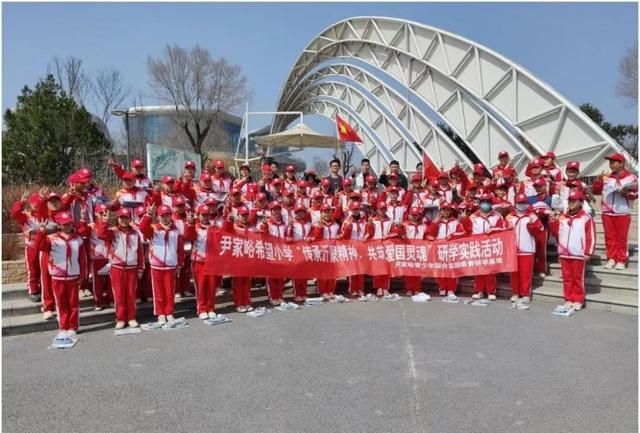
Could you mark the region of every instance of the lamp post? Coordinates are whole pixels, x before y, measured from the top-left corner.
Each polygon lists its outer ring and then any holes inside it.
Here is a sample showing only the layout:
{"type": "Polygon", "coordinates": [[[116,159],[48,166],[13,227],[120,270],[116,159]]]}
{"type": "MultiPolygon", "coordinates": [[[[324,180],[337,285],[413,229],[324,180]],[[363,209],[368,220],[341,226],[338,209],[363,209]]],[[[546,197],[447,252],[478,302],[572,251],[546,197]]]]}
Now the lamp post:
{"type": "Polygon", "coordinates": [[[130,151],[130,130],[129,117],[135,117],[142,113],[136,109],[133,110],[129,109],[115,109],[117,110],[112,110],[112,114],[118,117],[124,117],[126,131],[127,141],[127,167],[129,170],[131,169],[130,164],[131,164],[130,151]]]}

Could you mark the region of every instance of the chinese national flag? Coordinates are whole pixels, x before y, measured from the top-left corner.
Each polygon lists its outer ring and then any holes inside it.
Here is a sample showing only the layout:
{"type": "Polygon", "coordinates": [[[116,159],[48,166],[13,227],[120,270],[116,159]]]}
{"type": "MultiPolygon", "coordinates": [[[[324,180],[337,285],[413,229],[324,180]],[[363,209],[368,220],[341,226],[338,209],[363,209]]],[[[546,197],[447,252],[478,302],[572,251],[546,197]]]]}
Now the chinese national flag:
{"type": "Polygon", "coordinates": [[[360,137],[347,122],[340,117],[341,116],[336,115],[335,117],[337,128],[339,141],[343,141],[354,142],[362,143],[362,139],[360,137]]]}
{"type": "Polygon", "coordinates": [[[433,180],[437,179],[440,173],[439,169],[424,151],[423,153],[423,164],[424,176],[426,179],[433,180]]]}

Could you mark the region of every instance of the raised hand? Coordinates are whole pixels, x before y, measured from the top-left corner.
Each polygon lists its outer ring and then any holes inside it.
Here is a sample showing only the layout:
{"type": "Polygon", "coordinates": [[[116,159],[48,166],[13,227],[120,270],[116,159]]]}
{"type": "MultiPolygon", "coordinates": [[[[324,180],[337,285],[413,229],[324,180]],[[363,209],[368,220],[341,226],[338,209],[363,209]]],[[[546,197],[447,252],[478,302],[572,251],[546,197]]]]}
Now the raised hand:
{"type": "Polygon", "coordinates": [[[25,190],[22,195],[21,197],[21,201],[24,202],[26,202],[29,196],[29,191],[25,190]]]}
{"type": "Polygon", "coordinates": [[[151,216],[154,216],[156,212],[156,203],[154,202],[149,205],[147,209],[147,214],[151,216]]]}

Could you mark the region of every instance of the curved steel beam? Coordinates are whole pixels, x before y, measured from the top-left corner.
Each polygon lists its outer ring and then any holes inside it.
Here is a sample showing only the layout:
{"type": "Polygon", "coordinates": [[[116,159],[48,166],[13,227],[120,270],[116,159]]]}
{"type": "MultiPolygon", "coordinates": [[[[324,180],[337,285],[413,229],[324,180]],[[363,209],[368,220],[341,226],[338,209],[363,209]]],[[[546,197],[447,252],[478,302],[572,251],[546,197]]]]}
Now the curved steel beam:
{"type": "MultiPolygon", "coordinates": [[[[487,48],[461,37],[439,29],[408,21],[381,17],[356,17],[341,21],[327,28],[309,43],[292,69],[283,87],[279,105],[287,98],[293,86],[318,59],[320,55],[336,56],[342,54],[357,57],[360,53],[353,49],[356,43],[374,44],[377,48],[364,50],[365,55],[369,54],[374,62],[406,82],[408,86],[415,85],[415,78],[408,64],[400,62],[400,54],[425,62],[428,70],[433,70],[454,80],[458,88],[477,98],[490,107],[520,134],[524,140],[540,152],[555,151],[561,164],[568,159],[579,159],[583,164],[583,175],[597,174],[604,166],[603,154],[612,150],[623,152],[632,170],[637,171],[637,163],[629,154],[576,107],[548,85],[535,77],[524,68],[487,48]]],[[[439,89],[442,97],[452,89],[439,89]]]]}

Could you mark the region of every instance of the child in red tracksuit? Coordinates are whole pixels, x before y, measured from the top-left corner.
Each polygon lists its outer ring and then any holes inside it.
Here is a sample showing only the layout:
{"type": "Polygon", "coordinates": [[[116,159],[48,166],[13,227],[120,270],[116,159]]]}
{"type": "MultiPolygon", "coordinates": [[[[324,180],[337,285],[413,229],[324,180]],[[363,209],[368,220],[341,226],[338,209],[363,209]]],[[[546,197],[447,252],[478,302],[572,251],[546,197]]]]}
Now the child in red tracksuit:
{"type": "MultiPolygon", "coordinates": [[[[303,204],[297,204],[294,209],[294,219],[288,223],[286,240],[290,242],[304,241],[308,241],[312,228],[311,224],[308,220],[306,208],[303,204]]],[[[294,287],[295,302],[303,302],[307,296],[307,279],[294,279],[293,283],[294,287]]]]}
{"type": "MultiPolygon", "coordinates": [[[[493,232],[502,230],[505,226],[503,217],[498,213],[492,209],[492,198],[489,192],[481,195],[479,200],[480,209],[462,221],[464,227],[466,232],[472,234],[489,234],[493,232]]],[[[486,291],[489,300],[496,300],[496,274],[488,274],[486,275],[479,275],[475,276],[474,287],[475,292],[472,296],[473,299],[482,299],[486,291]]]]}
{"type": "MultiPolygon", "coordinates": [[[[68,211],[57,214],[55,222],[60,226],[60,231],[47,236],[45,223],[41,225],[36,236],[36,244],[39,251],[48,252],[48,270],[51,277],[51,282],[58,314],[59,332],[58,337],[66,336],[70,338],[75,338],[79,323],[79,283],[88,274],[87,256],[83,239],[74,227],[72,215],[68,211]]],[[[81,226],[87,221],[80,221],[81,226]]]]}
{"type": "Polygon", "coordinates": [[[511,278],[512,294],[511,301],[516,302],[520,298],[522,303],[529,303],[530,301],[532,282],[534,263],[534,256],[536,249],[536,234],[544,230],[542,222],[532,210],[529,205],[528,197],[524,194],[517,194],[515,200],[515,211],[506,216],[506,221],[509,226],[514,228],[516,236],[517,257],[518,263],[518,270],[511,273],[511,278]]]}
{"type": "Polygon", "coordinates": [[[172,222],[172,210],[167,206],[163,205],[157,208],[158,222],[153,225],[152,221],[156,211],[156,206],[154,204],[149,206],[147,213],[140,222],[140,229],[145,239],[149,240],[149,256],[154,304],[154,313],[161,324],[174,320],[175,294],[176,278],[184,264],[184,240],[178,229],[172,222]]]}
{"type": "MultiPolygon", "coordinates": [[[[352,202],[349,206],[350,215],[344,221],[341,228],[341,239],[350,240],[356,240],[361,241],[369,238],[372,234],[370,233],[371,227],[363,217],[360,203],[356,202],[352,202]]],[[[364,287],[365,277],[363,274],[349,276],[349,291],[352,297],[360,296],[364,296],[364,287]]]]}
{"type": "MultiPolygon", "coordinates": [[[[284,239],[286,237],[287,227],[282,215],[282,209],[280,203],[274,200],[270,205],[270,215],[262,225],[261,232],[265,233],[280,239],[284,239]]],[[[271,305],[279,305],[285,302],[283,298],[285,279],[283,278],[267,278],[267,290],[271,305]]]]}
{"type": "MultiPolygon", "coordinates": [[[[419,207],[411,207],[409,210],[409,219],[403,223],[400,233],[405,239],[414,240],[425,240],[428,233],[428,226],[421,221],[422,212],[419,207]]],[[[422,292],[422,278],[418,276],[405,276],[403,279],[404,287],[406,296],[412,296],[421,292],[422,292]]]]}
{"type": "MultiPolygon", "coordinates": [[[[387,211],[387,204],[383,201],[381,201],[376,204],[377,215],[371,219],[369,232],[371,235],[369,239],[379,240],[397,236],[398,232],[398,224],[389,218],[387,211]]],[[[372,284],[378,297],[389,295],[390,281],[390,275],[375,275],[372,279],[372,284]]]]}
{"type": "MultiPolygon", "coordinates": [[[[435,240],[448,240],[454,238],[462,237],[466,235],[465,231],[460,221],[453,215],[452,203],[442,200],[439,206],[440,213],[433,222],[430,227],[428,239],[435,240]]],[[[457,299],[456,294],[458,283],[458,278],[452,277],[453,278],[442,277],[436,279],[439,290],[439,296],[446,296],[452,300],[457,299]]]]}
{"type": "MultiPolygon", "coordinates": [[[[97,227],[97,223],[91,223],[87,225],[90,231],[89,240],[89,249],[90,271],[92,275],[92,286],[94,298],[94,311],[101,311],[105,303],[110,304],[114,301],[109,278],[111,266],[108,257],[107,246],[104,240],[98,237],[97,227]]],[[[108,217],[109,212],[107,206],[103,204],[97,204],[94,210],[95,216],[94,221],[98,221],[101,218],[108,217]]],[[[125,211],[130,212],[123,208],[125,211]]]]}
{"type": "MultiPolygon", "coordinates": [[[[185,263],[177,277],[176,286],[176,298],[186,297],[190,297],[193,295],[191,291],[191,242],[185,240],[184,244],[185,256],[185,263]]],[[[192,215],[191,211],[187,212],[186,208],[187,204],[183,198],[179,197],[173,200],[173,222],[178,229],[183,238],[186,224],[185,223],[189,215],[192,215]]]]}
{"type": "Polygon", "coordinates": [[[216,317],[215,309],[216,281],[216,277],[205,271],[205,265],[207,250],[207,244],[209,232],[214,226],[211,223],[209,206],[205,205],[200,205],[197,209],[197,215],[198,221],[194,224],[193,220],[188,220],[185,230],[185,241],[192,242],[191,259],[192,273],[193,273],[196,292],[196,306],[198,317],[202,320],[212,319],[216,317]]]}
{"type": "Polygon", "coordinates": [[[586,265],[593,254],[595,246],[595,224],[591,216],[582,209],[584,194],[580,191],[574,191],[569,194],[568,210],[557,218],[552,218],[550,222],[550,231],[558,240],[558,251],[562,272],[564,297],[566,302],[565,307],[578,311],[584,306],[585,300],[584,274],[586,265]]]}
{"type": "Polygon", "coordinates": [[[126,323],[132,328],[137,328],[138,324],[136,320],[136,296],[138,279],[142,276],[145,264],[142,240],[139,233],[131,224],[131,212],[125,208],[120,208],[117,213],[117,227],[110,227],[108,223],[108,211],[102,214],[100,220],[96,223],[97,231],[97,237],[106,243],[108,259],[111,265],[110,277],[115,303],[116,329],[123,329],[126,323]]]}
{"type": "MultiPolygon", "coordinates": [[[[311,237],[316,241],[334,239],[338,239],[339,237],[340,226],[333,219],[334,211],[332,207],[326,203],[321,206],[322,215],[320,223],[314,225],[312,229],[312,233],[311,237]]],[[[317,279],[318,291],[326,301],[335,297],[336,283],[336,279],[317,279]]]]}
{"type": "MultiPolygon", "coordinates": [[[[253,311],[251,304],[251,287],[252,277],[240,277],[234,276],[232,279],[232,289],[235,307],[237,312],[243,313],[253,311]]],[[[238,216],[237,222],[231,214],[224,223],[223,230],[228,232],[240,234],[246,234],[257,231],[255,225],[250,222],[250,211],[246,206],[242,206],[237,210],[238,216]]]]}

